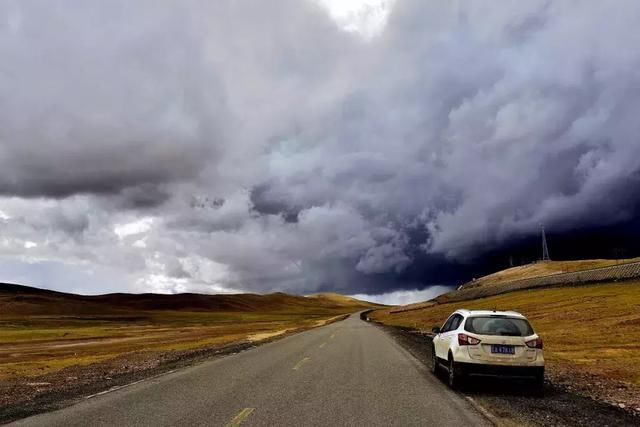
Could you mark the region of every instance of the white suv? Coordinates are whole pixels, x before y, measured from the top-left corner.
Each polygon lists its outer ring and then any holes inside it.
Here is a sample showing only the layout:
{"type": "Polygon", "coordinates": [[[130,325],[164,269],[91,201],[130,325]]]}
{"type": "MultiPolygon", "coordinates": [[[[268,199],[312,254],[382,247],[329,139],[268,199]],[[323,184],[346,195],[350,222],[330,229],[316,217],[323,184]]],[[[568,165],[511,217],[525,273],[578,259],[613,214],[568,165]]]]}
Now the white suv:
{"type": "Polygon", "coordinates": [[[436,334],[433,340],[432,357],[432,370],[435,375],[442,368],[448,372],[448,381],[451,388],[458,388],[465,378],[473,376],[510,377],[534,380],[537,391],[542,391],[544,380],[543,340],[537,335],[525,317],[519,313],[511,311],[486,311],[461,309],[454,312],[441,327],[434,327],[432,331],[436,334]]]}

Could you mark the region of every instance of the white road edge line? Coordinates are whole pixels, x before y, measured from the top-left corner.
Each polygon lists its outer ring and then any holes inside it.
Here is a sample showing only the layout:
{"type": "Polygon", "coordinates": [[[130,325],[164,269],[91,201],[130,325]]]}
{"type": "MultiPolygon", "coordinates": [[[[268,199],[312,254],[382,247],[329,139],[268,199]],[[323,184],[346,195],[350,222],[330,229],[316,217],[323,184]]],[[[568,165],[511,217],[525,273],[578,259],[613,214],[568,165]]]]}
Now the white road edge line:
{"type": "Polygon", "coordinates": [[[305,357],[297,363],[293,368],[293,370],[298,370],[306,363],[312,359],[309,357],[305,357]]]}
{"type": "Polygon", "coordinates": [[[471,403],[471,405],[490,421],[493,425],[497,427],[501,427],[505,425],[494,415],[481,405],[474,399],[470,396],[466,395],[463,395],[467,401],[471,403]]]}
{"type": "Polygon", "coordinates": [[[129,383],[122,385],[114,386],[108,389],[85,397],[85,399],[91,399],[91,398],[107,394],[124,388],[129,387],[142,382],[155,379],[165,375],[167,375],[177,371],[174,369],[151,377],[145,378],[129,383]]]}

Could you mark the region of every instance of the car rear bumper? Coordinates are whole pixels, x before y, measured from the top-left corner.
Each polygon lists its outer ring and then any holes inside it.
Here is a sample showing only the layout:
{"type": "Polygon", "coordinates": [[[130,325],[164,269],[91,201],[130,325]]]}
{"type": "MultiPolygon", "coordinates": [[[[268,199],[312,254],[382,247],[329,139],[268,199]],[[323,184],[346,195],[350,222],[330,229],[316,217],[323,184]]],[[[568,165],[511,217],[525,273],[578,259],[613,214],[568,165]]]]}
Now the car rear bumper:
{"type": "Polygon", "coordinates": [[[470,376],[495,377],[505,377],[517,379],[534,379],[539,378],[544,375],[544,366],[511,366],[469,363],[458,363],[458,365],[463,371],[465,375],[470,376]]]}

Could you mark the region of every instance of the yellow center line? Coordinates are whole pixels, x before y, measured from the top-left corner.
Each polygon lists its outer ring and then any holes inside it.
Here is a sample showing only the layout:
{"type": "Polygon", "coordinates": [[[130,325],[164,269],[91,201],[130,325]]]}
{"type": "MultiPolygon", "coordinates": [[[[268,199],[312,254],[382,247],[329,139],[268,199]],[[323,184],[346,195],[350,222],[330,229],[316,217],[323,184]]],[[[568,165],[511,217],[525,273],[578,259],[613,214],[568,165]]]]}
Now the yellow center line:
{"type": "Polygon", "coordinates": [[[328,343],[324,342],[318,346],[320,347],[318,348],[322,348],[328,343]]]}
{"type": "Polygon", "coordinates": [[[245,408],[237,414],[227,425],[226,423],[226,427],[236,427],[240,425],[254,410],[256,408],[245,408]]]}
{"type": "Polygon", "coordinates": [[[305,363],[311,359],[309,357],[305,357],[296,364],[293,368],[293,370],[299,370],[302,366],[305,363]]]}

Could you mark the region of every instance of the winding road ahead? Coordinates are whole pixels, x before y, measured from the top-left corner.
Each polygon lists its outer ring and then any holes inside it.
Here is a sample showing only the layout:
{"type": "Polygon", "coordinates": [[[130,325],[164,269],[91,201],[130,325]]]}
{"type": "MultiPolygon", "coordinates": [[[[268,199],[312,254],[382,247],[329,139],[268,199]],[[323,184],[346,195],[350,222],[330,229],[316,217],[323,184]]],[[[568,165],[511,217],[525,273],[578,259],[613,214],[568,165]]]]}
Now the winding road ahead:
{"type": "Polygon", "coordinates": [[[14,423],[23,426],[129,426],[187,426],[198,425],[221,426],[432,426],[482,426],[490,424],[462,397],[449,391],[443,384],[428,373],[427,369],[380,328],[360,320],[356,314],[346,320],[298,334],[236,354],[207,362],[94,397],[59,411],[34,416],[14,423]]]}

